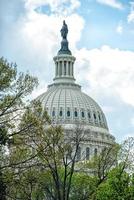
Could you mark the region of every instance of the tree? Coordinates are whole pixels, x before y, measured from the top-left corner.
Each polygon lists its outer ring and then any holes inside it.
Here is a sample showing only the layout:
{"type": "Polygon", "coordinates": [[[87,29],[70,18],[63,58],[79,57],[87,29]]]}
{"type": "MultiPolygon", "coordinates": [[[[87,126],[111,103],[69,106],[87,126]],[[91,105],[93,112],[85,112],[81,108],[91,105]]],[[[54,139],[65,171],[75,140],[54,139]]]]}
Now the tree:
{"type": "Polygon", "coordinates": [[[130,190],[131,184],[132,184],[131,179],[131,178],[130,174],[129,174],[123,170],[123,165],[121,164],[117,167],[116,167],[110,171],[107,179],[106,182],[105,182],[98,187],[97,192],[97,200],[108,200],[106,199],[113,200],[111,199],[118,200],[134,200],[134,196],[132,194],[134,191],[130,190]]]}
{"type": "Polygon", "coordinates": [[[72,183],[70,196],[70,200],[89,200],[89,197],[93,196],[92,195],[96,190],[96,181],[97,181],[96,177],[92,176],[91,175],[91,174],[84,172],[75,172],[72,179],[72,183]]]}
{"type": "MultiPolygon", "coordinates": [[[[6,200],[6,185],[3,178],[3,174],[1,170],[0,171],[0,199],[2,200],[6,200]]],[[[1,163],[3,156],[3,154],[1,146],[0,147],[0,166],[1,168],[1,163]]]]}
{"type": "Polygon", "coordinates": [[[0,58],[0,194],[0,198],[1,200],[5,200],[6,188],[5,182],[3,178],[4,177],[2,169],[4,164],[4,162],[6,159],[4,160],[5,155],[3,154],[4,146],[7,146],[10,142],[11,137],[15,134],[17,134],[17,126],[18,122],[20,119],[22,112],[24,112],[26,104],[25,105],[26,100],[26,96],[30,94],[35,86],[37,86],[38,82],[36,78],[31,76],[27,73],[28,74],[21,73],[17,74],[17,65],[12,63],[8,63],[4,58],[0,58]]]}
{"type": "Polygon", "coordinates": [[[21,73],[17,73],[17,65],[13,63],[8,63],[4,58],[0,58],[0,143],[1,145],[6,143],[7,141],[12,135],[16,129],[15,123],[16,124],[18,124],[18,120],[20,120],[20,114],[24,111],[26,104],[25,105],[26,100],[26,96],[27,96],[33,91],[34,87],[36,87],[38,83],[37,79],[36,78],[31,76],[27,73],[28,74],[21,73]]]}
{"type": "Polygon", "coordinates": [[[53,125],[51,121],[47,115],[46,111],[42,109],[40,102],[32,101],[32,106],[27,108],[26,112],[24,113],[21,121],[19,126],[19,130],[21,130],[21,134],[17,134],[13,135],[14,144],[13,149],[11,146],[10,160],[9,167],[11,165],[13,173],[19,170],[19,174],[23,173],[23,169],[28,170],[31,168],[33,169],[38,166],[38,170],[36,172],[37,177],[41,177],[42,186],[42,190],[46,196],[46,199],[63,200],[68,200],[70,194],[71,184],[75,166],[77,153],[83,134],[80,129],[75,131],[72,135],[72,137],[67,139],[64,134],[61,126],[53,125]],[[46,180],[46,174],[50,175],[49,176],[49,180],[47,180],[47,184],[45,184],[46,180]],[[43,180],[45,180],[43,184],[43,180]]]}
{"type": "MultiPolygon", "coordinates": [[[[96,187],[96,191],[94,195],[94,199],[101,200],[110,199],[110,200],[114,199],[117,200],[121,199],[128,200],[126,199],[133,200],[134,198],[133,194],[134,194],[133,180],[133,176],[131,175],[134,169],[134,138],[130,137],[124,141],[122,145],[116,145],[112,151],[112,154],[110,152],[110,148],[106,150],[111,154],[111,155],[112,156],[108,155],[107,159],[101,159],[102,162],[100,162],[100,159],[97,159],[97,170],[99,172],[97,178],[98,176],[98,181],[96,187]],[[99,164],[102,163],[101,165],[99,164]],[[102,168],[103,170],[100,169],[102,168]]],[[[98,156],[102,158],[102,155],[98,156]]]]}

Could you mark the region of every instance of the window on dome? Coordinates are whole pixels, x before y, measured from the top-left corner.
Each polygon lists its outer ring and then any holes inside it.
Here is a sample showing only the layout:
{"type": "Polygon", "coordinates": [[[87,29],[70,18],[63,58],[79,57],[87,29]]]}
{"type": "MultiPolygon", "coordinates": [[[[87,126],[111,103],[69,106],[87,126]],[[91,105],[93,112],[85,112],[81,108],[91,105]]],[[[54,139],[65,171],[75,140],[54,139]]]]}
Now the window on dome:
{"type": "Polygon", "coordinates": [[[59,115],[62,116],[63,115],[62,108],[60,108],[60,110],[59,115]]]}
{"type": "Polygon", "coordinates": [[[67,113],[67,117],[70,117],[70,111],[68,109],[67,113]]]}
{"type": "Polygon", "coordinates": [[[89,111],[88,114],[88,118],[91,118],[91,115],[89,111]]]}
{"type": "Polygon", "coordinates": [[[89,160],[90,158],[90,148],[88,146],[86,149],[86,160],[89,160]]]}
{"type": "Polygon", "coordinates": [[[54,118],[55,114],[55,110],[52,111],[52,115],[54,118]]]}
{"type": "Polygon", "coordinates": [[[99,115],[98,113],[98,117],[101,122],[101,120],[100,113],[99,115]]]}
{"type": "Polygon", "coordinates": [[[97,152],[97,148],[95,148],[94,151],[94,156],[97,156],[98,150],[97,152]]]}
{"type": "Polygon", "coordinates": [[[85,116],[84,111],[81,112],[82,118],[86,117],[85,116]]]}
{"type": "Polygon", "coordinates": [[[74,113],[75,117],[78,117],[78,112],[76,110],[74,113]]]}
{"type": "Polygon", "coordinates": [[[79,147],[77,151],[77,153],[76,157],[77,161],[81,160],[81,147],[79,147]]]}
{"type": "Polygon", "coordinates": [[[96,114],[94,112],[94,118],[96,121],[96,114]]]}

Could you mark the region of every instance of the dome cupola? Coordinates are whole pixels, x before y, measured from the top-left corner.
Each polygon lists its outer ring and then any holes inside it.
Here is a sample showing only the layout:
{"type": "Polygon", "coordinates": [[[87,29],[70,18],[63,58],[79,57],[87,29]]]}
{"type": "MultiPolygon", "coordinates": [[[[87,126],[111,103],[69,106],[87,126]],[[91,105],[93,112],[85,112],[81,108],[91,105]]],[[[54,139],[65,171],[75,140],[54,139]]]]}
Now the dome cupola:
{"type": "Polygon", "coordinates": [[[64,19],[63,24],[63,25],[60,32],[61,32],[62,41],[61,42],[61,48],[58,52],[57,56],[56,56],[53,58],[55,63],[55,74],[54,83],[74,83],[75,79],[74,78],[74,67],[75,57],[73,56],[72,55],[71,51],[69,50],[67,38],[68,31],[68,27],[64,19]]]}

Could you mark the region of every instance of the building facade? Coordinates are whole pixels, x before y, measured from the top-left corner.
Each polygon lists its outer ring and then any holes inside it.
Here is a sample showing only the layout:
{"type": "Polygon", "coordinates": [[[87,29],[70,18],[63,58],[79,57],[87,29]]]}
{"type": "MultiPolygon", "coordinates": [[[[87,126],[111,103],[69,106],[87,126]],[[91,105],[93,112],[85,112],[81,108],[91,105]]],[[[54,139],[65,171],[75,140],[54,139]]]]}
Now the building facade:
{"type": "Polygon", "coordinates": [[[88,160],[92,155],[97,154],[105,147],[109,146],[115,142],[115,138],[110,134],[105,116],[102,110],[98,104],[90,97],[86,94],[81,91],[81,86],[75,83],[74,72],[74,68],[75,58],[70,51],[68,46],[68,42],[67,38],[68,30],[67,24],[63,20],[63,25],[61,31],[62,40],[61,43],[61,47],[57,54],[54,58],[55,68],[55,76],[51,85],[48,85],[48,90],[44,93],[40,95],[37,99],[41,101],[43,106],[47,111],[51,119],[53,124],[60,124],[63,128],[66,136],[74,132],[78,126],[83,130],[84,134],[83,140],[81,143],[79,150],[78,155],[77,154],[79,160],[84,159],[88,160]]]}

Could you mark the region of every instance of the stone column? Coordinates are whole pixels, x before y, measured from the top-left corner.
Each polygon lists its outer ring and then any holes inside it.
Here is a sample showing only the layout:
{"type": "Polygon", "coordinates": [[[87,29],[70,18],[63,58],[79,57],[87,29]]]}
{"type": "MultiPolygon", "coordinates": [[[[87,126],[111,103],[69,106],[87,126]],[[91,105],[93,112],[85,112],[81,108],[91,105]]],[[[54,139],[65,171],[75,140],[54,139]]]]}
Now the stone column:
{"type": "Polygon", "coordinates": [[[64,61],[62,61],[62,76],[64,76],[64,61]]]}
{"type": "Polygon", "coordinates": [[[60,76],[60,61],[58,61],[58,76],[60,76]]]}
{"type": "Polygon", "coordinates": [[[68,61],[66,61],[66,76],[69,76],[69,70],[68,61]]]}
{"type": "Polygon", "coordinates": [[[72,67],[73,69],[72,60],[70,63],[70,75],[72,76],[73,71],[72,67]]]}
{"type": "Polygon", "coordinates": [[[72,76],[74,76],[74,62],[72,62],[72,76]]]}
{"type": "Polygon", "coordinates": [[[57,62],[55,62],[55,78],[57,75],[57,62]]]}

